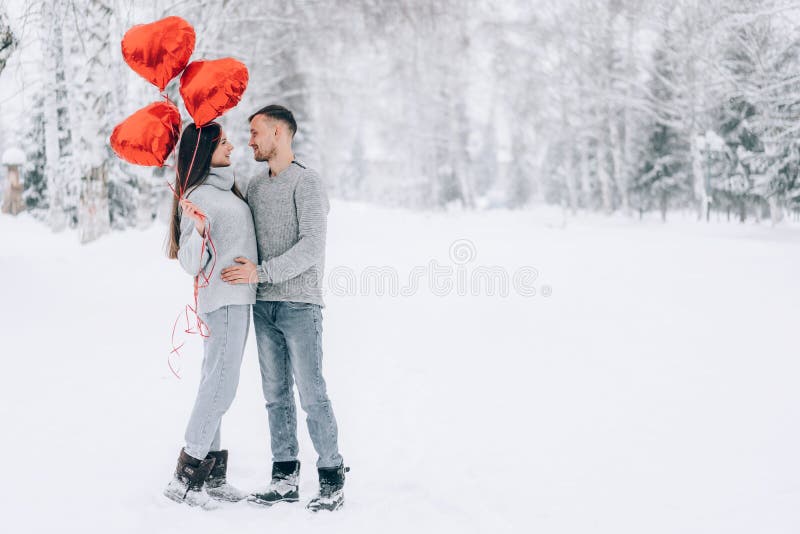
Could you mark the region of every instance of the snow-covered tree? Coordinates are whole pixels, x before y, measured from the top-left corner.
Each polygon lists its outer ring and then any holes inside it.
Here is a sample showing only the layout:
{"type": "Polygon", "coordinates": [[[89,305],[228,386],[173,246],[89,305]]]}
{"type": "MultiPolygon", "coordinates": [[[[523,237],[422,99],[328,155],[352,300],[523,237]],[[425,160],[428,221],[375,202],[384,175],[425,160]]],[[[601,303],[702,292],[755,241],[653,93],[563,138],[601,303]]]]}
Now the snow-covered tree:
{"type": "Polygon", "coordinates": [[[2,73],[11,54],[17,42],[17,39],[12,31],[4,5],[0,5],[0,73],[2,73]]]}
{"type": "Polygon", "coordinates": [[[75,112],[71,107],[72,101],[68,77],[70,71],[66,63],[70,53],[70,38],[64,34],[70,31],[70,26],[62,24],[64,20],[68,20],[71,2],[67,0],[41,0],[42,60],[42,67],[45,119],[45,143],[46,151],[45,174],[47,185],[49,213],[47,217],[48,223],[54,231],[60,231],[67,227],[76,225],[80,190],[80,171],[76,163],[73,142],[73,120],[75,112]]]}
{"type": "Polygon", "coordinates": [[[649,75],[667,90],[652,96],[647,111],[656,118],[657,128],[664,126],[675,132],[688,151],[682,158],[688,165],[687,174],[690,178],[693,197],[698,219],[708,216],[712,199],[709,192],[704,169],[703,147],[699,144],[705,132],[712,128],[711,120],[713,107],[724,98],[722,91],[722,77],[717,66],[719,62],[719,52],[716,35],[712,28],[718,21],[719,12],[715,4],[690,0],[678,0],[664,7],[657,25],[660,53],[649,70],[649,75]]]}
{"type": "Polygon", "coordinates": [[[27,209],[33,213],[37,218],[44,219],[48,211],[47,184],[45,175],[46,155],[44,96],[38,91],[34,98],[31,113],[26,115],[26,132],[24,138],[24,148],[26,155],[26,162],[24,168],[24,187],[23,196],[27,209]]]}
{"type": "Polygon", "coordinates": [[[107,144],[113,127],[110,111],[112,91],[114,87],[113,79],[109,76],[111,64],[111,46],[110,25],[113,12],[110,5],[100,0],[88,0],[78,5],[73,5],[70,14],[80,38],[72,42],[72,56],[74,62],[71,66],[72,87],[71,93],[75,115],[73,123],[76,158],[76,165],[80,174],[80,200],[78,218],[81,242],[92,241],[110,230],[110,218],[108,202],[108,162],[113,156],[107,144]]]}
{"type": "MultiPolygon", "coordinates": [[[[797,142],[798,34],[791,22],[800,16],[795,0],[575,0],[532,2],[524,0],[408,0],[403,2],[266,0],[259,2],[196,0],[165,2],[109,0],[33,0],[25,9],[31,31],[16,37],[39,40],[40,62],[26,96],[27,203],[30,208],[46,209],[53,229],[78,225],[85,240],[101,235],[109,225],[116,229],[149,224],[171,192],[166,184],[174,171],[136,167],[117,160],[105,144],[112,126],[137,109],[159,98],[156,90],[133,73],[122,61],[118,43],[128,27],[172,15],[184,16],[196,29],[195,59],[234,56],[248,65],[251,80],[241,103],[220,120],[238,149],[235,170],[240,181],[258,168],[247,152],[247,116],[268,103],[284,104],[295,112],[300,128],[294,144],[298,158],[321,170],[332,196],[428,209],[457,206],[525,208],[536,202],[559,203],[567,214],[587,210],[647,213],[692,207],[702,220],[714,209],[742,218],[769,212],[776,223],[787,210],[800,210],[800,147],[797,142]]],[[[165,92],[178,103],[185,123],[189,121],[174,79],[165,92]]]]}
{"type": "MultiPolygon", "coordinates": [[[[742,192],[754,194],[766,200],[773,224],[782,220],[787,200],[798,186],[798,173],[800,169],[800,144],[797,139],[800,128],[800,105],[796,99],[800,89],[800,77],[796,74],[800,63],[800,33],[795,26],[782,18],[769,16],[747,16],[746,4],[739,2],[728,8],[731,17],[738,16],[740,21],[726,36],[723,67],[728,75],[730,86],[730,105],[724,106],[729,132],[736,158],[736,162],[745,172],[750,188],[742,192]]],[[[774,9],[788,4],[780,2],[771,4],[774,9]]]]}

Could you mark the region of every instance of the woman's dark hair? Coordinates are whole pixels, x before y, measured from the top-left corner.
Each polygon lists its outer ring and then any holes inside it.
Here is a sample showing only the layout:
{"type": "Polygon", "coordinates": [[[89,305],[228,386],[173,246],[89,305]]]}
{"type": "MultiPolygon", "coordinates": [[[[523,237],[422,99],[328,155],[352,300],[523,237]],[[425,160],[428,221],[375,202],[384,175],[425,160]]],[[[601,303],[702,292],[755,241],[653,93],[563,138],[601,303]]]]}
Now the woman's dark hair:
{"type": "MultiPolygon", "coordinates": [[[[178,197],[184,198],[195,188],[205,182],[210,170],[212,157],[220,142],[222,130],[218,123],[213,122],[199,128],[193,122],[185,127],[180,139],[177,157],[177,173],[175,187],[177,195],[173,195],[172,213],[168,238],[167,253],[169,258],[176,259],[179,248],[181,211],[178,197]]],[[[243,199],[242,195],[234,183],[232,190],[238,197],[243,199]]]]}

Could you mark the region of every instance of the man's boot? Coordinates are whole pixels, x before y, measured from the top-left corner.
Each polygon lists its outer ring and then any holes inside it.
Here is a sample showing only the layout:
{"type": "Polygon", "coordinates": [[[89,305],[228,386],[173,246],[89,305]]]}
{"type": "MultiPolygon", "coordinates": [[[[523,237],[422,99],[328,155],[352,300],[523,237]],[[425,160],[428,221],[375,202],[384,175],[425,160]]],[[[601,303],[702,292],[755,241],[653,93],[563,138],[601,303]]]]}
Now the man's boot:
{"type": "Polygon", "coordinates": [[[307,509],[313,512],[317,512],[322,510],[333,511],[339,509],[344,503],[343,489],[345,478],[345,473],[349,471],[349,467],[341,466],[334,468],[318,468],[320,487],[320,492],[307,504],[307,509]]]}
{"type": "Polygon", "coordinates": [[[206,460],[213,458],[215,462],[206,480],[206,488],[208,495],[217,500],[229,502],[237,502],[243,500],[248,495],[227,482],[226,475],[228,460],[228,450],[222,450],[220,451],[210,451],[207,456],[206,460]]]}
{"type": "Polygon", "coordinates": [[[212,509],[217,507],[204,488],[204,483],[213,468],[215,460],[211,458],[200,460],[192,457],[181,449],[174,476],[164,491],[164,495],[174,501],[200,507],[204,509],[212,509]]]}
{"type": "Polygon", "coordinates": [[[269,487],[264,493],[253,493],[248,498],[248,502],[268,506],[281,502],[297,502],[299,498],[298,480],[300,465],[300,461],[274,462],[272,468],[272,479],[269,487]]]}

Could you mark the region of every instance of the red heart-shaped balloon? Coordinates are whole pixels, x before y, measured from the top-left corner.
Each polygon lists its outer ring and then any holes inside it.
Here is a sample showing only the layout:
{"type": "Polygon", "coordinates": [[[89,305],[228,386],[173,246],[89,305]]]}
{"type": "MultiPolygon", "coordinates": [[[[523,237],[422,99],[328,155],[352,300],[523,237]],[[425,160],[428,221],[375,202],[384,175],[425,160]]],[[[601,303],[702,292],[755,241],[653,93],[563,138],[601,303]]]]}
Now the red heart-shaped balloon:
{"type": "Polygon", "coordinates": [[[149,24],[136,25],[126,32],[122,40],[122,54],[127,64],[137,73],[163,91],[170,80],[178,74],[185,68],[194,49],[196,39],[194,30],[188,22],[179,17],[171,16],[149,24]]]}
{"type": "Polygon", "coordinates": [[[181,77],[180,84],[180,92],[185,106],[197,126],[204,125],[220,116],[230,109],[237,105],[246,89],[249,76],[248,70],[244,64],[232,58],[225,58],[216,60],[202,60],[194,61],[187,66],[181,77]]]}
{"type": "Polygon", "coordinates": [[[164,162],[176,145],[179,135],[181,122],[179,111],[176,106],[168,102],[155,102],[137,111],[114,128],[110,140],[114,152],[122,159],[130,163],[147,166],[162,166],[164,162]]]}

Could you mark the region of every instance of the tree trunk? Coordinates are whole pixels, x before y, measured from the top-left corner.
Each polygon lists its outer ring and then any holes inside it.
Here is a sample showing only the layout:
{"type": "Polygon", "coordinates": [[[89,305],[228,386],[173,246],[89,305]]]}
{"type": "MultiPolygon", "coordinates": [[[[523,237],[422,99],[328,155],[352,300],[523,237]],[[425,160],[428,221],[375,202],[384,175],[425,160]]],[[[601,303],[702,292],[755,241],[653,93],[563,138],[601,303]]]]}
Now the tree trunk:
{"type": "Polygon", "coordinates": [[[782,199],[776,195],[772,195],[768,198],[768,202],[770,217],[773,226],[774,226],[780,223],[784,220],[784,212],[782,199]]]}
{"type": "Polygon", "coordinates": [[[697,205],[697,215],[698,221],[708,217],[707,209],[708,211],[709,202],[705,179],[701,149],[698,140],[698,132],[692,129],[690,134],[691,158],[691,164],[693,184],[693,188],[697,205]]]}
{"type": "Polygon", "coordinates": [[[626,71],[625,96],[622,113],[623,117],[621,121],[622,169],[620,174],[622,179],[621,195],[624,211],[630,211],[630,202],[628,190],[634,179],[634,166],[635,148],[634,139],[635,119],[634,112],[628,104],[634,97],[634,86],[633,81],[636,77],[635,33],[637,25],[637,15],[631,11],[627,20],[626,61],[626,71]]]}
{"type": "Polygon", "coordinates": [[[107,171],[106,166],[92,168],[88,177],[83,179],[81,185],[80,204],[78,213],[79,221],[79,237],[82,244],[90,242],[109,232],[110,228],[110,218],[107,183],[107,171]]]}
{"type": "Polygon", "coordinates": [[[589,158],[590,154],[589,139],[584,135],[579,136],[579,158],[581,193],[581,204],[584,209],[589,209],[591,205],[591,175],[589,158]]]}
{"type": "Polygon", "coordinates": [[[577,188],[575,176],[574,151],[571,144],[565,144],[563,158],[564,156],[565,168],[565,178],[566,184],[568,205],[570,213],[574,216],[576,213],[578,201],[577,188]]]}
{"type": "Polygon", "coordinates": [[[624,153],[623,149],[624,137],[622,124],[620,120],[613,118],[610,112],[608,116],[609,121],[608,126],[609,132],[610,148],[613,164],[613,175],[620,197],[621,209],[626,216],[630,215],[627,178],[627,169],[624,160],[624,153]]]}
{"type": "Polygon", "coordinates": [[[61,17],[63,13],[60,0],[55,0],[49,3],[53,14],[47,20],[44,57],[45,95],[45,123],[46,155],[45,172],[49,209],[47,216],[47,223],[54,232],[63,231],[67,225],[67,215],[65,207],[64,170],[60,165],[65,146],[62,137],[62,122],[58,114],[65,104],[64,78],[65,74],[61,17]]]}
{"type": "MultiPolygon", "coordinates": [[[[602,206],[603,210],[606,214],[610,214],[613,210],[611,193],[611,179],[608,170],[607,140],[608,134],[604,128],[600,127],[598,131],[597,141],[595,149],[596,151],[596,170],[598,181],[600,185],[602,206]]],[[[602,125],[608,124],[606,121],[597,121],[602,125]]]]}
{"type": "Polygon", "coordinates": [[[136,201],[136,224],[137,228],[145,228],[151,225],[153,220],[152,191],[151,180],[143,173],[139,175],[137,182],[138,184],[138,191],[136,201]]]}

